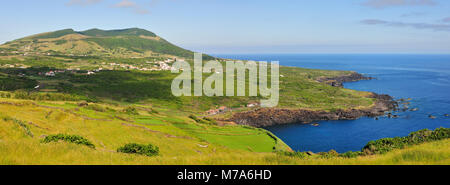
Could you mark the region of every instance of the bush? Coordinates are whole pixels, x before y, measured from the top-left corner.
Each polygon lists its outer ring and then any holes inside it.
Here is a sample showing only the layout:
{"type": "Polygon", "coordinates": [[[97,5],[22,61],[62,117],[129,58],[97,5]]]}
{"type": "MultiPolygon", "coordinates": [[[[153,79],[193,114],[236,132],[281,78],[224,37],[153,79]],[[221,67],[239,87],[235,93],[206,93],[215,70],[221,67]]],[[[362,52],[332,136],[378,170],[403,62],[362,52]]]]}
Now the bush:
{"type": "Polygon", "coordinates": [[[403,148],[406,146],[417,144],[444,139],[450,138],[450,128],[438,128],[433,131],[425,129],[410,133],[409,135],[405,137],[385,138],[373,141],[368,142],[368,144],[361,150],[366,154],[370,155],[371,154],[383,154],[394,149],[398,149],[403,148]]]}
{"type": "Polygon", "coordinates": [[[190,118],[197,122],[197,123],[200,122],[200,119],[195,116],[196,115],[191,114],[190,116],[189,114],[189,118],[190,118]]]}
{"type": "Polygon", "coordinates": [[[0,90],[5,91],[10,91],[22,89],[31,89],[37,85],[39,83],[35,80],[34,80],[24,77],[17,77],[10,75],[4,75],[2,74],[4,73],[0,74],[0,90]]]}
{"type": "Polygon", "coordinates": [[[319,154],[321,158],[331,158],[338,157],[339,155],[339,153],[334,150],[330,150],[329,152],[321,152],[317,154],[319,154]]]}
{"type": "Polygon", "coordinates": [[[123,112],[127,113],[125,114],[134,115],[139,115],[138,110],[134,107],[130,107],[132,106],[128,107],[124,109],[123,108],[123,112]]]}
{"type": "Polygon", "coordinates": [[[31,92],[22,90],[18,90],[13,92],[8,96],[18,99],[23,99],[41,101],[41,100],[52,101],[76,101],[85,99],[87,99],[80,96],[70,94],[56,93],[49,93],[31,92]]]}
{"type": "Polygon", "coordinates": [[[359,151],[356,152],[350,151],[347,152],[339,154],[339,157],[350,158],[355,158],[362,155],[363,153],[359,151]]]}
{"type": "Polygon", "coordinates": [[[155,156],[159,154],[159,147],[155,146],[154,146],[151,144],[146,145],[142,144],[131,143],[124,145],[124,146],[117,149],[117,152],[125,153],[138,154],[149,156],[155,156]]]}
{"type": "Polygon", "coordinates": [[[294,152],[282,151],[278,151],[277,154],[291,157],[301,158],[305,158],[309,156],[306,152],[299,152],[301,151],[294,152]]]}
{"type": "Polygon", "coordinates": [[[203,120],[210,123],[208,124],[217,125],[217,121],[211,118],[206,117],[202,119],[205,119],[203,120]]]}
{"type": "Polygon", "coordinates": [[[216,120],[215,120],[211,118],[206,117],[202,119],[197,117],[196,116],[191,114],[190,116],[189,114],[189,118],[193,119],[194,121],[198,123],[205,124],[217,125],[217,124],[216,120]]]}
{"type": "Polygon", "coordinates": [[[448,128],[438,128],[433,131],[426,129],[410,133],[407,138],[408,138],[408,142],[413,144],[426,142],[431,141],[439,140],[443,139],[450,138],[450,129],[448,128]]]}
{"type": "Polygon", "coordinates": [[[75,135],[59,134],[55,134],[57,135],[50,135],[45,137],[42,141],[43,143],[56,142],[61,140],[67,142],[83,145],[85,145],[92,148],[95,148],[95,145],[93,144],[88,140],[81,136],[75,135]]]}
{"type": "Polygon", "coordinates": [[[0,97],[3,98],[11,98],[11,93],[7,92],[0,92],[0,97]]]}
{"type": "Polygon", "coordinates": [[[397,137],[393,138],[386,138],[380,139],[373,141],[368,142],[364,148],[363,149],[364,153],[369,154],[383,154],[392,150],[393,149],[399,149],[405,147],[408,143],[405,137],[397,137]]]}
{"type": "Polygon", "coordinates": [[[93,110],[96,111],[101,112],[105,112],[107,109],[99,105],[94,104],[90,104],[89,103],[88,108],[93,110]]]}
{"type": "Polygon", "coordinates": [[[277,137],[271,133],[270,132],[266,132],[267,135],[275,141],[276,144],[278,141],[277,137]]]}
{"type": "MultiPolygon", "coordinates": [[[[338,154],[335,150],[331,150],[328,152],[319,152],[320,158],[331,158],[338,157],[349,158],[353,158],[364,155],[383,154],[388,152],[394,149],[400,149],[411,145],[420,144],[426,142],[441,140],[450,138],[450,128],[438,128],[433,131],[425,129],[410,133],[408,136],[404,137],[386,138],[380,139],[373,141],[368,142],[361,151],[355,151],[357,152],[349,151],[344,153],[338,154]]],[[[278,154],[287,156],[304,158],[309,155],[304,152],[277,152],[278,154]]]]}
{"type": "Polygon", "coordinates": [[[150,114],[158,114],[160,113],[156,110],[152,108],[147,112],[150,114]]]}

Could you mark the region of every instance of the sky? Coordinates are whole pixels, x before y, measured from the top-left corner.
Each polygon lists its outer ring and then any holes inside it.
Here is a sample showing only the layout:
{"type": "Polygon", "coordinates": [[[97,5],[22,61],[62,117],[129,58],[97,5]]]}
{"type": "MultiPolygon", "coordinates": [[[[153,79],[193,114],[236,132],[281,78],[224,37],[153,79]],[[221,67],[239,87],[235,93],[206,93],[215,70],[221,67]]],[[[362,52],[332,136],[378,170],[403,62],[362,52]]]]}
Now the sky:
{"type": "Polygon", "coordinates": [[[0,43],[39,33],[70,28],[81,31],[93,28],[106,29],[120,29],[136,27],[149,30],[177,45],[194,51],[213,54],[278,53],[403,53],[426,54],[450,54],[450,1],[445,0],[255,0],[3,0],[0,7],[0,43]]]}

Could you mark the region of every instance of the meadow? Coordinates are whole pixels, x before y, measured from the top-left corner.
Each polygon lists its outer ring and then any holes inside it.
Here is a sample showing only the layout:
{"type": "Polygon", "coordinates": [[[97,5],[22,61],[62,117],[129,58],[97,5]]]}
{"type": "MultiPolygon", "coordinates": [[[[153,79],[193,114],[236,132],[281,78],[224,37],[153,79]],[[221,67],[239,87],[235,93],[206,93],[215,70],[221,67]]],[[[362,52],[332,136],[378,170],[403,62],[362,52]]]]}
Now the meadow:
{"type": "MultiPolygon", "coordinates": [[[[5,86],[13,86],[7,79],[26,81],[28,85],[13,84],[15,87],[5,87],[0,90],[12,91],[20,89],[30,91],[34,86],[39,84],[46,88],[40,88],[40,91],[51,91],[80,96],[87,100],[99,102],[132,103],[151,103],[157,105],[162,105],[179,110],[184,110],[188,108],[194,112],[203,112],[215,107],[226,106],[232,108],[242,108],[249,103],[256,102],[265,97],[235,96],[209,97],[205,96],[197,97],[176,97],[172,95],[170,86],[172,81],[178,74],[167,71],[161,71],[113,70],[104,70],[92,75],[84,75],[83,72],[103,67],[112,61],[121,63],[138,65],[147,60],[157,60],[157,58],[137,59],[123,59],[113,58],[91,59],[87,58],[77,59],[65,58],[63,63],[65,67],[61,68],[61,63],[54,57],[24,57],[20,58],[0,59],[0,64],[20,63],[26,66],[34,66],[25,69],[17,68],[6,68],[0,69],[0,74],[5,77],[0,79],[5,86]],[[59,73],[54,77],[39,76],[38,73],[44,73],[51,70],[63,70],[67,68],[81,68],[78,73],[59,73]],[[22,73],[26,76],[19,78],[22,73]]],[[[300,108],[316,110],[329,110],[359,108],[366,108],[373,105],[375,99],[369,98],[371,93],[330,86],[316,81],[318,78],[348,75],[350,71],[333,71],[288,67],[281,66],[280,71],[280,94],[279,108],[300,108]]],[[[248,78],[246,78],[246,93],[248,96],[248,78]]],[[[206,78],[211,74],[204,74],[202,78],[206,78]]],[[[234,89],[237,90],[237,78],[234,89]]]]}
{"type": "Polygon", "coordinates": [[[154,107],[137,107],[137,113],[127,113],[128,107],[93,104],[86,106],[81,106],[74,102],[39,101],[0,99],[0,157],[0,164],[270,164],[274,165],[279,164],[449,164],[450,139],[447,139],[409,146],[386,153],[351,158],[339,157],[325,157],[318,155],[299,157],[280,154],[280,151],[290,152],[290,148],[280,140],[274,140],[266,130],[236,125],[221,126],[200,124],[187,117],[173,114],[162,109],[158,109],[148,112],[154,107]],[[116,151],[119,147],[129,143],[151,144],[159,147],[161,153],[157,156],[151,157],[142,155],[121,153],[116,151]],[[63,141],[46,143],[42,142],[46,136],[59,133],[81,136],[92,142],[95,148],[63,141]]]}

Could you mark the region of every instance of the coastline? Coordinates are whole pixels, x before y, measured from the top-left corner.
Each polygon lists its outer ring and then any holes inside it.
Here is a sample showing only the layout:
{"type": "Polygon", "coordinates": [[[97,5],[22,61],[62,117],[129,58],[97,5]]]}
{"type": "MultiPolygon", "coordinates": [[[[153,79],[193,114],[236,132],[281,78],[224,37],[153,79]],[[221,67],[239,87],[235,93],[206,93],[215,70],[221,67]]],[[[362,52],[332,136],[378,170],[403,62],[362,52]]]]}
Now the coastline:
{"type": "Polygon", "coordinates": [[[322,78],[318,78],[317,81],[320,82],[336,87],[343,87],[343,83],[348,82],[354,82],[362,80],[367,80],[376,79],[372,77],[368,77],[356,72],[352,72],[350,75],[346,75],[334,77],[322,78]]]}
{"type": "MultiPolygon", "coordinates": [[[[245,112],[236,113],[228,120],[240,125],[247,125],[257,127],[264,127],[276,125],[298,123],[306,124],[317,121],[332,120],[354,120],[363,117],[375,117],[384,115],[388,111],[396,110],[398,104],[391,96],[384,94],[377,94],[372,92],[371,98],[377,99],[372,107],[364,109],[348,109],[346,110],[340,109],[333,111],[317,111],[301,109],[270,108],[260,108],[245,112]]],[[[366,77],[358,73],[354,72],[349,75],[340,76],[331,78],[323,78],[316,80],[318,81],[336,87],[343,87],[343,83],[364,80],[375,79],[371,77],[366,77]]]]}

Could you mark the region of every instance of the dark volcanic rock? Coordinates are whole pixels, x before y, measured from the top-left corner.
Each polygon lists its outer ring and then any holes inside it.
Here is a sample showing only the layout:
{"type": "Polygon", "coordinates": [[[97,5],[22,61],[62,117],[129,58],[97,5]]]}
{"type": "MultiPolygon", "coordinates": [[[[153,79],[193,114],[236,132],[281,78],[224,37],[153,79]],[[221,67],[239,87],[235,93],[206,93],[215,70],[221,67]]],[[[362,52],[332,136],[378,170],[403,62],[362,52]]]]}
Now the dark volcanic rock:
{"type": "Polygon", "coordinates": [[[246,112],[243,112],[234,114],[230,120],[241,125],[248,125],[256,127],[263,127],[282,124],[299,123],[310,123],[314,121],[327,120],[353,120],[364,116],[371,117],[383,116],[386,111],[396,110],[397,104],[389,95],[379,95],[375,93],[371,96],[377,100],[373,107],[366,109],[361,109],[337,110],[332,112],[322,111],[316,111],[300,109],[265,108],[261,108],[246,112]]]}
{"type": "MultiPolygon", "coordinates": [[[[261,108],[246,112],[235,113],[229,120],[241,125],[248,125],[256,127],[263,127],[282,124],[299,123],[310,123],[315,121],[328,120],[353,120],[362,117],[375,117],[384,115],[388,111],[397,111],[398,104],[390,95],[372,93],[371,99],[372,98],[376,99],[375,105],[366,109],[358,109],[338,110],[330,112],[324,111],[316,111],[300,109],[265,108],[261,108]]],[[[369,80],[374,78],[364,76],[358,73],[354,72],[349,75],[331,78],[322,78],[317,80],[319,81],[334,86],[342,87],[342,83],[363,80],[369,80]]]]}
{"type": "Polygon", "coordinates": [[[363,80],[367,80],[374,79],[371,77],[367,77],[355,72],[354,72],[349,75],[339,76],[338,77],[322,78],[317,79],[317,81],[325,83],[332,86],[339,87],[343,87],[343,83],[347,82],[351,82],[363,80]]]}

